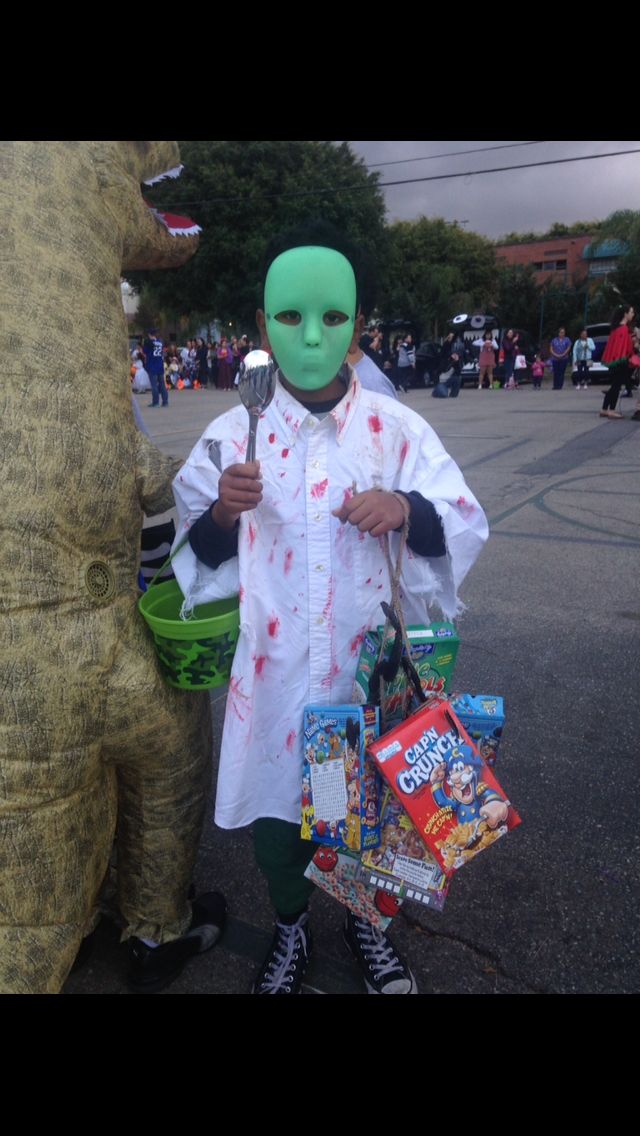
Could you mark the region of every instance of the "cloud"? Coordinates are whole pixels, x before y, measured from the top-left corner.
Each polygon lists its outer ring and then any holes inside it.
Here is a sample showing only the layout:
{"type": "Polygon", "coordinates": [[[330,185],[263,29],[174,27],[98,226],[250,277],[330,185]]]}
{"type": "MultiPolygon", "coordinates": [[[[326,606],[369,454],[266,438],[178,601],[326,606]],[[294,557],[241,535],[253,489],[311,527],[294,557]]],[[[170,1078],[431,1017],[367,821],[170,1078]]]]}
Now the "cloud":
{"type": "MultiPolygon", "coordinates": [[[[602,219],[614,210],[639,207],[638,196],[640,157],[639,153],[599,160],[547,166],[388,187],[384,189],[389,221],[414,219],[421,215],[441,216],[450,221],[466,222],[465,227],[493,238],[511,231],[545,230],[555,221],[569,222],[602,219]]],[[[419,157],[428,159],[404,164],[375,166],[384,182],[507,166],[554,159],[640,148],[639,141],[548,141],[526,146],[465,155],[457,151],[501,146],[516,147],[513,142],[479,141],[351,141],[351,148],[369,164],[419,157]],[[432,157],[454,151],[456,156],[432,157]]]]}

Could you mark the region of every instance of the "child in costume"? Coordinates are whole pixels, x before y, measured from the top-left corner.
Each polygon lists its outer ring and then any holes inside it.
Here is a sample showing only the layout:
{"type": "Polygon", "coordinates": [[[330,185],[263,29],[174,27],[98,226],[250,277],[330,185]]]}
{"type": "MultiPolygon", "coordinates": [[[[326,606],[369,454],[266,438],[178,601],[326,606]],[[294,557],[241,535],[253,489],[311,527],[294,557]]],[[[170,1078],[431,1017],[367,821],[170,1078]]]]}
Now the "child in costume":
{"type": "MultiPolygon", "coordinates": [[[[406,622],[425,622],[428,603],[437,603],[450,618],[459,611],[458,588],[488,536],[485,515],[432,429],[414,412],[387,396],[363,389],[354,371],[344,363],[359,317],[353,255],[340,236],[321,225],[299,231],[272,248],[258,324],[279,368],[274,398],[259,422],[256,462],[246,463],[247,413],[241,405],[211,422],[173,484],[180,518],[178,540],[190,538],[172,562],[188,606],[240,593],[241,627],[226,704],[215,821],[227,829],[253,824],[256,859],[266,876],[277,916],[273,943],[254,984],[256,994],[299,992],[311,947],[307,905],[313,887],[303,874],[316,846],[300,839],[303,707],[310,703],[349,703],[363,634],[380,621],[380,601],[389,597],[389,581],[381,535],[389,533],[392,557],[397,556],[401,532],[408,518],[409,533],[400,585],[406,622]]],[[[347,912],[344,934],[371,993],[414,993],[415,979],[385,934],[347,912]]]]}
{"type": "Polygon", "coordinates": [[[631,332],[635,321],[635,311],[631,305],[621,305],[614,311],[611,321],[611,332],[602,356],[602,361],[609,369],[611,376],[611,386],[605,394],[600,416],[615,419],[624,418],[616,409],[622,385],[628,383],[630,376],[629,360],[634,350],[634,345],[631,332]]]}

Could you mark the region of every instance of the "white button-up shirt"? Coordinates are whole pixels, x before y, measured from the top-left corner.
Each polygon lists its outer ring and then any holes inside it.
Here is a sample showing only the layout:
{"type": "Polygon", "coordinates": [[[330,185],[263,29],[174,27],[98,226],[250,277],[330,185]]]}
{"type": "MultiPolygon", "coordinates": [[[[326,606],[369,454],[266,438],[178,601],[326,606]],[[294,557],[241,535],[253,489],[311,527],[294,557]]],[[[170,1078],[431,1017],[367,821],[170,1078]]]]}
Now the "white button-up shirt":
{"type": "MultiPolygon", "coordinates": [[[[334,705],[349,702],[364,632],[385,621],[379,604],[391,594],[382,541],[334,518],[331,512],[354,494],[371,488],[416,490],[433,502],[443,524],[448,555],[430,561],[405,549],[400,589],[407,623],[428,622],[428,604],[435,604],[450,618],[461,609],[456,591],[488,536],[487,520],[458,468],[425,420],[395,400],[362,389],[354,375],[343,400],[320,421],[278,383],[273,401],[260,420],[256,444],[264,491],[261,505],[240,517],[238,555],[213,571],[197,560],[188,542],[172,562],[188,606],[240,594],[240,634],[230,681],[223,735],[216,805],[216,822],[227,829],[247,825],[259,817],[273,817],[296,823],[300,818],[303,707],[308,703],[334,705]]],[[[216,442],[222,468],[244,460],[249,415],[240,405],[211,422],[173,483],[179,516],[176,544],[216,497],[220,474],[209,455],[210,442],[216,442]]],[[[391,534],[392,559],[397,555],[399,536],[391,534]]]]}

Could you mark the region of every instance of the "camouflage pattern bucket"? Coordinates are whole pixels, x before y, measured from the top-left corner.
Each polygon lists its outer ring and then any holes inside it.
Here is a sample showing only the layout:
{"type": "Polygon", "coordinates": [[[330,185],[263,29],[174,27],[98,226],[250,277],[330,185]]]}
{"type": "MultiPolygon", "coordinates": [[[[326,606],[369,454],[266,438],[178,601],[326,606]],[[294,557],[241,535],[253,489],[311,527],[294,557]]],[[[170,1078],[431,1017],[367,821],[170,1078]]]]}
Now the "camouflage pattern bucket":
{"type": "Polygon", "coordinates": [[[203,604],[195,608],[193,618],[184,621],[179,617],[184,598],[176,580],[153,585],[139,598],[138,607],[153,635],[162,672],[168,684],[175,688],[198,691],[218,687],[228,682],[239,631],[239,602],[238,597],[203,604]]]}

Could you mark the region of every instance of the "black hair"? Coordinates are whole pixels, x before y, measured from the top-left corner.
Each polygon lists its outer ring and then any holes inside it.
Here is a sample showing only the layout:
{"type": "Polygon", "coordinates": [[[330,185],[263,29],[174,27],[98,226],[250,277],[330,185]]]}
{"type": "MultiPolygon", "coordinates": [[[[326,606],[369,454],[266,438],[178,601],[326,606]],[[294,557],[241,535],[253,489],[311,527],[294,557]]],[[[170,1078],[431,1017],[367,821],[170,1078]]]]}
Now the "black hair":
{"type": "Polygon", "coordinates": [[[631,303],[622,303],[615,308],[612,314],[610,323],[612,333],[621,324],[623,317],[633,306],[631,303]]]}
{"type": "Polygon", "coordinates": [[[368,280],[369,270],[364,253],[355,243],[332,223],[322,218],[312,217],[278,234],[270,241],[265,254],[262,278],[263,282],[271,265],[279,255],[294,248],[306,246],[317,246],[329,248],[339,252],[347,259],[353,268],[356,284],[356,316],[360,310],[366,315],[368,307],[370,289],[368,280]]]}

